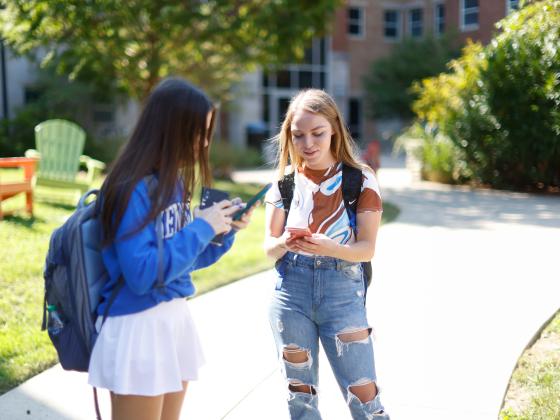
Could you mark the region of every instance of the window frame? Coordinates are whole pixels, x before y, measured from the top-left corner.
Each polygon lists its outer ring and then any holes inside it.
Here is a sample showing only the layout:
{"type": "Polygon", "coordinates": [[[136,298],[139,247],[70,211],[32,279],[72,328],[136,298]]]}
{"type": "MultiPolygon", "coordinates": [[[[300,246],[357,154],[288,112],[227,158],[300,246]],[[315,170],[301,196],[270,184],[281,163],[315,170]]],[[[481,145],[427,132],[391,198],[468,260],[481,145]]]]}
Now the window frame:
{"type": "Polygon", "coordinates": [[[505,0],[506,4],[506,16],[515,11],[519,10],[520,2],[519,0],[505,0]],[[516,3],[516,8],[512,8],[511,5],[512,1],[516,3]]]}
{"type": "Polygon", "coordinates": [[[402,11],[399,9],[384,8],[382,13],[383,25],[382,24],[383,36],[385,42],[399,42],[402,37],[402,11]],[[394,27],[397,33],[395,37],[387,37],[386,32],[387,27],[386,14],[388,12],[392,12],[396,13],[397,19],[394,27]]]}
{"type": "Polygon", "coordinates": [[[269,132],[274,132],[278,128],[275,124],[282,122],[277,120],[279,109],[278,99],[289,98],[301,90],[300,84],[302,80],[300,76],[303,73],[311,72],[312,86],[328,91],[330,78],[329,70],[330,62],[329,37],[323,38],[313,38],[309,47],[311,50],[311,63],[288,63],[276,68],[271,69],[261,68],[262,73],[259,81],[261,108],[261,118],[268,128],[269,132]],[[278,86],[278,72],[286,72],[289,76],[289,85],[285,86],[278,86]]]}
{"type": "Polygon", "coordinates": [[[465,0],[460,0],[459,16],[460,20],[460,27],[462,32],[473,31],[478,30],[480,26],[480,2],[481,1],[477,0],[477,5],[475,9],[474,7],[468,8],[468,14],[465,5],[465,0]],[[466,24],[465,21],[466,15],[472,13],[476,8],[477,20],[476,24],[466,24]]]}
{"type": "Polygon", "coordinates": [[[446,24],[445,13],[446,11],[444,2],[436,2],[438,3],[434,3],[434,27],[433,31],[436,36],[441,36],[445,34],[446,24]],[[443,8],[443,17],[440,18],[439,13],[439,7],[443,8]],[[441,32],[440,29],[440,24],[444,25],[443,26],[443,30],[441,32]]]}
{"type": "Polygon", "coordinates": [[[418,39],[423,38],[424,36],[424,9],[420,7],[416,7],[414,8],[408,9],[408,34],[411,38],[418,39]],[[414,35],[413,32],[413,22],[412,18],[415,11],[420,11],[420,34],[418,35],[414,35]]]}
{"type": "Polygon", "coordinates": [[[346,120],[348,125],[348,129],[354,141],[358,143],[364,141],[364,105],[362,96],[357,96],[349,95],[347,104],[348,114],[346,120]],[[351,102],[355,101],[358,107],[358,124],[351,124],[352,119],[350,114],[352,107],[351,102]],[[352,135],[357,132],[356,136],[352,135]],[[355,130],[352,129],[355,128],[355,130]]]}
{"type": "Polygon", "coordinates": [[[349,38],[354,39],[361,40],[365,39],[366,31],[366,27],[365,25],[366,21],[365,12],[365,8],[361,6],[349,6],[346,8],[347,12],[347,19],[346,32],[349,38]],[[360,16],[357,20],[353,19],[351,22],[350,15],[349,17],[351,8],[359,11],[360,16]],[[351,33],[349,29],[351,25],[356,25],[360,28],[360,33],[358,34],[351,33]]]}

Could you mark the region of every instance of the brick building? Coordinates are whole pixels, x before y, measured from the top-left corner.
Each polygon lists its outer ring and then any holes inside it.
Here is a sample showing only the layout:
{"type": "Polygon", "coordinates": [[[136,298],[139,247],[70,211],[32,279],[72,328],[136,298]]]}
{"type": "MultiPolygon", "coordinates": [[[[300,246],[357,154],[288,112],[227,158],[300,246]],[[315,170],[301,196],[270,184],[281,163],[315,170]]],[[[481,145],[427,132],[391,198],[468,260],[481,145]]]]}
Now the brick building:
{"type": "Polygon", "coordinates": [[[367,117],[363,102],[364,92],[362,81],[372,62],[388,54],[396,43],[405,37],[421,38],[429,34],[442,34],[453,30],[463,44],[469,38],[486,43],[491,39],[495,23],[518,6],[518,0],[348,0],[345,7],[341,7],[335,14],[331,36],[315,40],[307,52],[303,63],[288,65],[274,73],[267,74],[261,70],[246,75],[235,91],[236,99],[228,113],[227,131],[232,142],[239,145],[253,144],[258,147],[258,137],[247,135],[254,129],[265,128],[268,136],[276,133],[292,95],[302,88],[315,87],[324,89],[334,97],[343,112],[355,138],[361,142],[376,138],[385,139],[401,128],[398,120],[389,121],[385,120],[372,121],[367,117]]]}

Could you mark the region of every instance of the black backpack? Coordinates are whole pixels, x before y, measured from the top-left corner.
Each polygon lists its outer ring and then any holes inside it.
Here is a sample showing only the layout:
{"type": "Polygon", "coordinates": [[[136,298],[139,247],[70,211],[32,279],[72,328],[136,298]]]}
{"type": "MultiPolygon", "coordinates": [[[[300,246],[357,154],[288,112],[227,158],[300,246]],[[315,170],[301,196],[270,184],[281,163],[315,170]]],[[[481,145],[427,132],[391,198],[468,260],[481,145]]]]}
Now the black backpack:
{"type": "MultiPolygon", "coordinates": [[[[356,219],[358,199],[361,192],[362,182],[362,170],[345,164],[343,164],[342,173],[342,193],[345,207],[349,217],[351,226],[356,234],[357,223],[356,219]]],[[[278,181],[278,185],[282,200],[284,209],[286,213],[286,218],[289,211],[293,197],[294,187],[294,171],[278,181]]],[[[371,261],[361,262],[363,270],[365,290],[370,286],[372,277],[372,268],[371,261]]]]}

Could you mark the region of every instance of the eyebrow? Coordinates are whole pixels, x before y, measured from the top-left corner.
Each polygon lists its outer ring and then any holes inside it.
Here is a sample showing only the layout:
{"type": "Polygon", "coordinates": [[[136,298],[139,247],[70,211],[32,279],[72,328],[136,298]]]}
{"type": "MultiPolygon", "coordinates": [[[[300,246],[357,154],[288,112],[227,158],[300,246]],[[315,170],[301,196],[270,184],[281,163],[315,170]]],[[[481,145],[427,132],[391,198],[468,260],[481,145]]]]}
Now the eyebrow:
{"type": "MultiPolygon", "coordinates": [[[[321,126],[317,126],[311,129],[310,131],[314,131],[321,128],[325,128],[325,126],[323,125],[319,125],[321,126]]],[[[294,128],[291,127],[291,131],[301,131],[300,129],[294,128]]]]}

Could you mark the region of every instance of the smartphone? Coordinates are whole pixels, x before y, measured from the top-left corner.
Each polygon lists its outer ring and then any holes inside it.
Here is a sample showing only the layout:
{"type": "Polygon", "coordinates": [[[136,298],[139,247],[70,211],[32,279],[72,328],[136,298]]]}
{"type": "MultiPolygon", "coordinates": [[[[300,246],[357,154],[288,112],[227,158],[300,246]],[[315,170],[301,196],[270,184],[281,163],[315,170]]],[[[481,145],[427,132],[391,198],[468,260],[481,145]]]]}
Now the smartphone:
{"type": "MultiPolygon", "coordinates": [[[[221,190],[203,187],[201,192],[200,209],[204,209],[210,207],[214,204],[223,200],[229,199],[229,193],[221,190]]],[[[219,246],[223,245],[224,234],[219,234],[214,237],[211,241],[211,243],[219,246]]]]}
{"type": "Polygon", "coordinates": [[[229,193],[221,190],[206,187],[202,187],[200,203],[200,209],[204,209],[210,207],[214,204],[223,200],[229,200],[229,193]]]}
{"type": "Polygon", "coordinates": [[[272,187],[272,183],[268,183],[256,194],[247,202],[245,207],[244,208],[239,210],[233,214],[232,219],[233,221],[240,220],[243,214],[244,214],[248,211],[254,206],[256,202],[262,199],[268,190],[272,187]]]}
{"type": "Polygon", "coordinates": [[[287,227],[286,229],[290,234],[290,240],[301,238],[309,236],[313,236],[309,228],[303,228],[287,227]]]}

